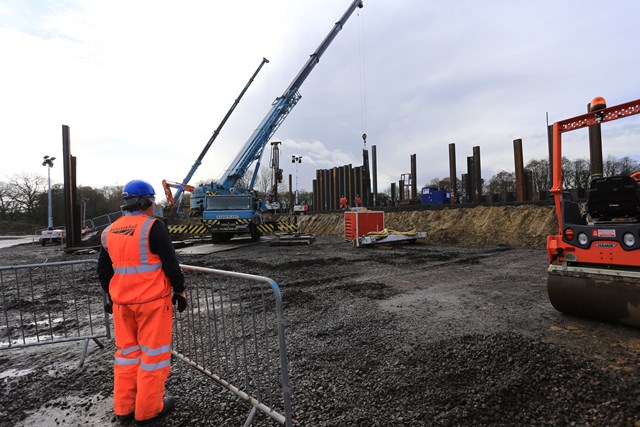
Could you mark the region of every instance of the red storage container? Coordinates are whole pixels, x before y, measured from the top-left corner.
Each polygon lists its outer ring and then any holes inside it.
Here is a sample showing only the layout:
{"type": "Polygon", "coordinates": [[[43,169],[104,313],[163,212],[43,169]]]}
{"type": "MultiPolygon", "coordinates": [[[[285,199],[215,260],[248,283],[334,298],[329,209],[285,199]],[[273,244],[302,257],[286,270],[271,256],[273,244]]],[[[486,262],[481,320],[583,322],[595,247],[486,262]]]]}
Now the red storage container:
{"type": "Polygon", "coordinates": [[[345,241],[352,241],[370,232],[376,232],[381,231],[385,228],[384,223],[384,212],[380,211],[358,210],[348,211],[344,213],[345,235],[345,241]]]}

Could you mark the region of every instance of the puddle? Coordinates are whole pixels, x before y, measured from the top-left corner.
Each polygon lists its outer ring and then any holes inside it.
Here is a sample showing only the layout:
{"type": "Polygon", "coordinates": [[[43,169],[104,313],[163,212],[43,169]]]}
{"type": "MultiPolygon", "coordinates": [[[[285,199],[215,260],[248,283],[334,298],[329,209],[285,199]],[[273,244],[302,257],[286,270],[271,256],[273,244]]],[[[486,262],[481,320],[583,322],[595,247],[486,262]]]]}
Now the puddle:
{"type": "Polygon", "coordinates": [[[8,369],[8,370],[1,372],[0,373],[0,379],[2,379],[12,377],[17,377],[21,376],[26,375],[33,371],[33,369],[8,369]]]}
{"type": "Polygon", "coordinates": [[[51,400],[29,415],[23,420],[15,424],[14,427],[51,426],[78,426],[82,425],[97,426],[112,425],[113,413],[112,411],[113,401],[112,397],[105,398],[100,394],[84,397],[72,396],[51,400]]]}

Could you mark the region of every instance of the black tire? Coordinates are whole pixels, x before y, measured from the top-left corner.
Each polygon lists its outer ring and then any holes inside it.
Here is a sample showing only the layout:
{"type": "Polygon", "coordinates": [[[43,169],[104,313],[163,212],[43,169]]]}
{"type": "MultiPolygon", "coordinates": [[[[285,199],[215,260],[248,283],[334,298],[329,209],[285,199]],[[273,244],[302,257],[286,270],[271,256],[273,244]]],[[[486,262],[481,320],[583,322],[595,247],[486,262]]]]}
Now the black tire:
{"type": "Polygon", "coordinates": [[[217,244],[226,243],[230,241],[233,236],[232,234],[212,234],[212,242],[213,244],[217,244]]]}
{"type": "Polygon", "coordinates": [[[262,234],[257,228],[255,225],[252,225],[251,228],[251,240],[252,242],[256,242],[259,241],[262,234]]]}

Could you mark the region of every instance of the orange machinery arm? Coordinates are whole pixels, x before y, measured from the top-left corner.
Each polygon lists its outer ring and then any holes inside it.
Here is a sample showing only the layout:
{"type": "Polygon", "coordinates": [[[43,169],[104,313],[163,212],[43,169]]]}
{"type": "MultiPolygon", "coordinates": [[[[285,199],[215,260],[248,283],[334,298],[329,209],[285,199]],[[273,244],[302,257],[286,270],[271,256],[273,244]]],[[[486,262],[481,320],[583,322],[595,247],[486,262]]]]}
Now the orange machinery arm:
{"type": "Polygon", "coordinates": [[[172,206],[177,207],[173,196],[170,188],[177,188],[184,191],[192,192],[194,191],[194,187],[190,185],[182,183],[173,182],[173,181],[162,180],[162,184],[165,194],[167,200],[172,206]]]}

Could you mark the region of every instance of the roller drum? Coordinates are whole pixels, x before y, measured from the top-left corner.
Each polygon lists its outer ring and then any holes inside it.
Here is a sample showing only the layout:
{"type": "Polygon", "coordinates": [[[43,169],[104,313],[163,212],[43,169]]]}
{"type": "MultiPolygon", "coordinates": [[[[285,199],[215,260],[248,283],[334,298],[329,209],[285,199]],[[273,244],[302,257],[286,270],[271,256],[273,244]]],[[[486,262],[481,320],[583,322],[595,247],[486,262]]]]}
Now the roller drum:
{"type": "Polygon", "coordinates": [[[609,271],[597,269],[564,267],[551,265],[548,271],[548,294],[551,303],[556,310],[567,314],[613,322],[640,327],[640,276],[637,272],[609,271]]]}

